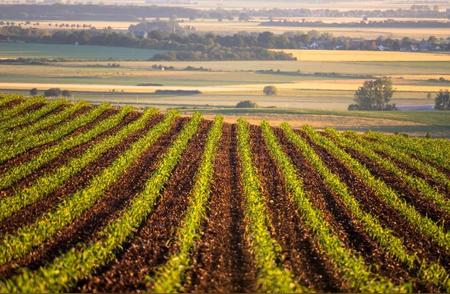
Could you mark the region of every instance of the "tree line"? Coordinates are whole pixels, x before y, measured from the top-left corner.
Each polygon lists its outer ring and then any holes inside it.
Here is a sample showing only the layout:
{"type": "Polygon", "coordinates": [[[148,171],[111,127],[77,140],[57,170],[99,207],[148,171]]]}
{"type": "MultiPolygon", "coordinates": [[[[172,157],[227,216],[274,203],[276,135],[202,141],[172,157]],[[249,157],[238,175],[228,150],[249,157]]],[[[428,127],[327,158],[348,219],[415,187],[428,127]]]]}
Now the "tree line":
{"type": "Polygon", "coordinates": [[[0,12],[0,19],[35,20],[46,20],[50,19],[55,20],[100,20],[123,21],[136,21],[145,18],[167,18],[175,15],[180,18],[185,18],[194,19],[199,18],[232,19],[248,20],[254,17],[347,17],[406,18],[449,18],[450,10],[439,9],[439,6],[417,5],[413,5],[407,9],[386,9],[370,10],[358,9],[348,10],[326,9],[281,9],[277,8],[271,9],[263,9],[245,10],[235,9],[227,10],[218,8],[214,9],[204,10],[179,7],[122,5],[80,4],[57,4],[49,5],[27,4],[9,4],[7,5],[2,5],[0,12]]]}
{"type": "Polygon", "coordinates": [[[23,28],[15,26],[0,27],[0,41],[20,41],[42,43],[113,46],[154,49],[167,51],[153,56],[153,60],[296,60],[292,55],[281,52],[275,52],[267,49],[302,49],[357,50],[428,51],[433,50],[450,51],[450,39],[440,39],[433,37],[421,41],[409,38],[396,39],[380,37],[376,39],[365,39],[346,37],[336,37],[331,34],[312,31],[305,33],[296,33],[274,34],[270,32],[254,33],[238,33],[231,35],[221,35],[210,33],[203,33],[187,32],[175,33],[158,30],[151,31],[142,36],[137,35],[131,32],[124,33],[111,30],[48,30],[32,28],[23,28]]]}
{"type": "Polygon", "coordinates": [[[235,35],[230,37],[213,34],[199,34],[195,33],[185,34],[172,33],[160,31],[152,31],[145,37],[139,37],[129,32],[127,33],[117,32],[110,30],[60,30],[54,31],[31,28],[9,27],[4,27],[0,29],[0,41],[20,41],[40,43],[92,45],[126,47],[152,49],[162,50],[166,51],[156,55],[150,60],[296,60],[296,58],[287,53],[271,51],[264,47],[264,42],[258,41],[258,36],[246,35],[235,35]]]}

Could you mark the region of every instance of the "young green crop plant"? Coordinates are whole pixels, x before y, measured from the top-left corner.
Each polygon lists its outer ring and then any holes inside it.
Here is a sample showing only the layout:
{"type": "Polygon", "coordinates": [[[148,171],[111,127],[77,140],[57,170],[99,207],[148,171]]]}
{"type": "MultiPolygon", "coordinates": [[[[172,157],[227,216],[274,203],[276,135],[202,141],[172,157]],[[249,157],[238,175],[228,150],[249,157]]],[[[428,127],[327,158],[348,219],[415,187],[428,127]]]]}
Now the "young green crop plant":
{"type": "Polygon", "coordinates": [[[52,262],[33,271],[29,269],[24,269],[17,275],[6,281],[0,283],[0,293],[7,292],[68,292],[80,280],[89,277],[95,269],[105,265],[113,259],[117,251],[122,250],[123,245],[136,231],[152,211],[155,204],[165,184],[170,177],[171,173],[181,158],[182,154],[193,135],[197,132],[201,119],[201,114],[194,114],[192,118],[183,128],[158,164],[157,168],[146,182],[142,191],[135,196],[125,210],[121,212],[120,216],[99,232],[97,241],[90,244],[82,244],[55,258],[52,262]]]}
{"type": "Polygon", "coordinates": [[[308,143],[292,130],[289,124],[285,123],[281,126],[285,135],[292,143],[307,161],[313,166],[329,189],[331,191],[340,198],[344,205],[361,224],[365,232],[374,240],[379,244],[381,248],[393,256],[412,270],[419,269],[418,276],[424,280],[443,287],[448,291],[450,290],[450,284],[449,277],[445,269],[439,264],[420,259],[415,253],[408,252],[401,239],[395,236],[391,230],[382,226],[377,218],[363,210],[345,183],[342,182],[340,178],[329,169],[326,164],[308,143]]]}
{"type": "Polygon", "coordinates": [[[320,210],[314,208],[303,188],[303,181],[298,177],[296,169],[290,159],[282,149],[277,139],[268,123],[264,121],[261,126],[264,139],[269,150],[283,176],[293,201],[297,204],[301,217],[305,224],[314,234],[321,248],[330,258],[334,263],[337,269],[342,275],[348,285],[354,290],[364,292],[406,292],[411,285],[403,285],[395,286],[388,280],[382,277],[374,275],[365,264],[363,259],[354,252],[346,247],[344,243],[335,235],[323,216],[320,210]]]}
{"type": "Polygon", "coordinates": [[[190,204],[185,215],[178,233],[177,247],[179,251],[171,256],[165,265],[158,270],[153,286],[153,292],[166,293],[180,292],[184,273],[189,266],[191,252],[194,248],[195,242],[201,238],[201,226],[205,219],[207,204],[210,194],[210,185],[212,180],[214,169],[214,159],[216,155],[222,132],[222,117],[217,117],[208,135],[208,138],[203,153],[201,163],[196,175],[194,187],[192,189],[190,198],[191,198],[190,204]]]}

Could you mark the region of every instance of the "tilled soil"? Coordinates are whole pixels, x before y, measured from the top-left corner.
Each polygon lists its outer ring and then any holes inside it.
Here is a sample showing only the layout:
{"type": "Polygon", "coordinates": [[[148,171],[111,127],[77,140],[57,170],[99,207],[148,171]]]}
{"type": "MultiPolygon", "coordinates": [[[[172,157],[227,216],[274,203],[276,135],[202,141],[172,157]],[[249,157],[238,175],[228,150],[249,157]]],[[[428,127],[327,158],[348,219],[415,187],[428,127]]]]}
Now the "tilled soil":
{"type": "Polygon", "coordinates": [[[132,134],[120,143],[114,148],[108,150],[96,160],[87,166],[78,173],[70,178],[61,186],[53,192],[36,202],[25,207],[6,219],[0,222],[0,231],[5,232],[13,232],[22,226],[33,223],[35,221],[43,214],[58,204],[65,196],[70,195],[86,186],[92,178],[109,165],[133,143],[138,140],[141,136],[157,123],[161,117],[155,117],[148,121],[145,128],[132,134]]]}
{"type": "Polygon", "coordinates": [[[93,108],[92,106],[83,106],[70,115],[66,118],[58,122],[46,127],[40,129],[35,133],[40,133],[45,132],[52,131],[59,127],[59,126],[72,120],[76,117],[80,115],[84,114],[93,108]]]}
{"type": "Polygon", "coordinates": [[[328,153],[327,151],[311,142],[307,135],[300,131],[298,133],[306,140],[326,164],[331,171],[337,175],[348,187],[364,211],[368,212],[377,217],[381,224],[385,227],[391,229],[393,234],[402,239],[404,244],[411,252],[415,252],[419,257],[434,261],[438,261],[449,270],[450,257],[446,250],[438,246],[429,238],[422,234],[417,232],[415,228],[397,211],[392,207],[388,205],[373,192],[365,183],[364,179],[359,178],[349,169],[344,166],[339,160],[328,153]]]}
{"type": "Polygon", "coordinates": [[[391,156],[390,155],[383,152],[379,152],[380,155],[391,161],[401,169],[405,171],[407,173],[411,175],[422,179],[439,192],[450,197],[450,189],[446,187],[446,186],[442,184],[437,182],[424,172],[415,168],[411,167],[408,165],[391,156]]]}
{"type": "Polygon", "coordinates": [[[112,110],[107,110],[100,115],[92,121],[78,128],[72,132],[66,135],[61,138],[51,142],[37,146],[25,151],[22,153],[1,164],[0,165],[0,175],[4,173],[9,169],[14,166],[19,165],[24,162],[30,160],[42,151],[46,149],[59,143],[60,141],[70,137],[72,137],[87,131],[92,128],[101,121],[106,119],[116,113],[118,111],[110,109],[112,110]]]}
{"type": "Polygon", "coordinates": [[[32,112],[39,109],[45,105],[44,103],[40,102],[36,103],[35,103],[22,110],[13,116],[11,117],[6,118],[3,120],[19,117],[28,113],[28,112],[32,112]]]}
{"type": "Polygon", "coordinates": [[[10,129],[11,130],[15,130],[13,131],[20,129],[25,128],[32,125],[40,120],[47,118],[47,117],[58,113],[64,110],[67,106],[65,105],[61,105],[52,110],[40,117],[39,118],[39,119],[33,122],[26,123],[22,124],[10,129]]]}
{"type": "Polygon", "coordinates": [[[117,259],[110,264],[99,270],[88,281],[81,281],[74,291],[79,292],[126,292],[144,290],[148,287],[146,276],[151,276],[158,267],[164,263],[175,248],[176,238],[176,233],[189,202],[189,195],[195,179],[195,175],[201,160],[202,148],[206,141],[210,122],[203,121],[196,135],[192,138],[180,161],[174,170],[154,210],[136,234],[123,248],[122,252],[117,254],[117,259]]]}
{"type": "MultiPolygon", "coordinates": [[[[21,189],[32,185],[35,180],[40,177],[66,164],[72,159],[77,157],[84,153],[88,148],[94,145],[99,142],[103,139],[107,137],[116,133],[124,127],[130,123],[136,120],[141,114],[137,112],[133,112],[125,116],[123,120],[117,125],[95,137],[88,142],[74,147],[70,149],[63,152],[54,159],[45,164],[41,167],[34,171],[32,173],[16,183],[11,187],[0,191],[1,194],[5,195],[10,195],[19,188],[21,189]]],[[[160,117],[155,117],[153,121],[151,122],[152,124],[160,119],[160,117]]]]}
{"type": "Polygon", "coordinates": [[[446,230],[450,230],[450,215],[431,201],[420,194],[420,192],[413,188],[390,172],[385,170],[381,167],[363,155],[350,149],[343,149],[369,169],[372,174],[381,179],[397,192],[399,196],[410,204],[414,206],[416,210],[420,212],[424,216],[426,216],[443,226],[446,230]]]}
{"type": "MultiPolygon", "coordinates": [[[[398,150],[405,152],[410,156],[420,161],[423,161],[429,164],[441,172],[445,174],[450,178],[450,169],[446,169],[445,167],[440,166],[433,162],[433,160],[424,160],[412,153],[399,149],[395,147],[392,148],[396,148],[398,150]]],[[[374,138],[369,138],[367,139],[373,142],[378,142],[383,143],[379,140],[374,138]]]]}
{"type": "Polygon", "coordinates": [[[312,233],[304,224],[299,214],[297,206],[292,200],[286,189],[282,174],[277,168],[275,163],[272,159],[263,139],[260,128],[251,126],[250,131],[252,149],[255,165],[259,171],[262,188],[272,225],[272,235],[281,246],[284,259],[283,262],[287,268],[293,272],[301,284],[321,292],[340,292],[349,290],[340,277],[335,267],[321,251],[312,233]]]}
{"type": "Polygon", "coordinates": [[[0,111],[2,111],[15,106],[19,104],[24,100],[21,99],[17,99],[10,101],[5,104],[0,106],[0,111]]]}
{"type": "Polygon", "coordinates": [[[224,124],[222,138],[215,160],[213,180],[211,187],[211,193],[206,222],[203,227],[203,236],[196,246],[197,250],[193,255],[193,262],[192,267],[188,272],[184,288],[188,292],[209,292],[232,293],[255,292],[256,276],[256,271],[245,235],[245,222],[244,218],[242,192],[240,184],[240,176],[236,137],[236,125],[224,124]]]}
{"type": "MultiPolygon", "coordinates": [[[[214,171],[207,211],[202,228],[202,236],[193,249],[191,266],[186,271],[182,289],[187,292],[205,292],[236,293],[257,291],[257,271],[245,231],[246,221],[240,176],[239,156],[237,150],[236,125],[224,124],[222,137],[214,163],[214,171]]],[[[92,277],[79,282],[73,292],[131,292],[148,290],[156,270],[168,260],[169,256],[177,251],[177,233],[190,201],[190,195],[212,121],[202,121],[199,130],[191,140],[165,186],[151,213],[141,226],[116,254],[116,259],[95,271],[92,277]]],[[[281,254],[277,262],[291,271],[299,283],[319,292],[346,292],[350,290],[335,265],[321,249],[314,234],[306,225],[296,204],[286,187],[283,175],[266,146],[259,127],[250,126],[252,155],[261,183],[262,192],[271,224],[269,229],[272,236],[281,247],[281,254]]],[[[181,118],[176,120],[170,131],[161,137],[108,188],[96,204],[50,239],[24,257],[0,266],[0,279],[7,279],[18,273],[22,266],[34,270],[52,261],[55,257],[80,244],[94,242],[98,237],[97,233],[109,223],[115,220],[141,190],[188,119],[181,118]]],[[[397,284],[407,281],[412,283],[415,292],[435,292],[444,291],[417,277],[418,268],[408,269],[388,254],[364,231],[364,227],[345,206],[340,198],[327,187],[316,170],[278,128],[273,128],[283,149],[293,162],[308,198],[346,247],[362,257],[374,273],[384,276],[397,284]]],[[[337,176],[345,183],[363,210],[377,217],[381,224],[402,240],[408,251],[424,259],[437,262],[450,271],[450,254],[425,235],[420,233],[401,214],[378,197],[365,182],[324,149],[312,142],[304,132],[297,131],[337,176]]],[[[132,134],[67,181],[52,193],[0,222],[0,234],[16,232],[20,227],[31,224],[45,213],[53,209],[63,200],[84,187],[164,116],[158,115],[149,120],[144,129],[132,134]]],[[[365,157],[351,150],[345,150],[395,190],[407,201],[416,207],[418,211],[436,221],[450,226],[450,216],[436,207],[431,202],[365,157]]],[[[140,114],[132,112],[119,125],[95,137],[91,142],[77,146],[63,153],[13,186],[0,192],[0,199],[30,184],[37,178],[65,164],[71,159],[85,152],[89,147],[138,118],[140,114]]],[[[0,173],[15,164],[30,160],[44,148],[51,146],[54,142],[29,150],[0,166],[0,173]]],[[[424,179],[443,193],[448,194],[448,190],[419,171],[410,168],[383,154],[409,173],[424,179]]],[[[114,114],[117,110],[106,112],[94,121],[72,132],[68,137],[84,132],[100,121],[114,114]]]]}
{"type": "MultiPolygon", "coordinates": [[[[9,275],[14,274],[18,265],[23,266],[25,265],[30,268],[36,268],[74,246],[79,242],[88,242],[95,237],[95,233],[115,217],[120,210],[125,206],[137,190],[141,188],[147,176],[151,173],[151,169],[145,169],[151,164],[155,164],[160,155],[183,125],[184,120],[180,119],[175,123],[170,131],[162,137],[114,184],[107,190],[101,200],[90,209],[77,219],[58,233],[56,237],[46,242],[27,256],[15,262],[0,267],[0,273],[3,275],[9,275]]],[[[113,160],[127,149],[132,143],[136,141],[156,123],[156,118],[148,122],[144,130],[137,132],[126,139],[117,147],[109,151],[98,160],[80,173],[85,173],[84,177],[79,175],[75,178],[81,178],[85,180],[81,186],[85,186],[93,176],[112,163],[113,160]]],[[[69,185],[63,193],[57,191],[39,202],[24,209],[28,213],[28,217],[20,220],[29,224],[34,220],[36,220],[39,215],[57,205],[64,197],[64,195],[69,195],[77,190],[81,185],[74,185],[69,181],[69,185]],[[46,208],[38,205],[46,200],[49,205],[46,208]],[[26,209],[31,207],[34,209],[30,211],[26,209]],[[71,188],[74,190],[66,191],[71,188]]]]}
{"type": "Polygon", "coordinates": [[[303,181],[304,188],[312,203],[317,210],[321,211],[325,219],[330,225],[334,232],[347,247],[356,251],[363,257],[367,265],[374,264],[380,265],[374,271],[389,278],[395,283],[400,284],[407,280],[411,279],[406,269],[389,255],[384,252],[378,245],[365,231],[362,224],[357,220],[345,206],[338,196],[328,189],[318,173],[315,169],[307,160],[284,135],[282,129],[273,129],[278,138],[284,150],[289,156],[297,168],[298,175],[303,181]]]}

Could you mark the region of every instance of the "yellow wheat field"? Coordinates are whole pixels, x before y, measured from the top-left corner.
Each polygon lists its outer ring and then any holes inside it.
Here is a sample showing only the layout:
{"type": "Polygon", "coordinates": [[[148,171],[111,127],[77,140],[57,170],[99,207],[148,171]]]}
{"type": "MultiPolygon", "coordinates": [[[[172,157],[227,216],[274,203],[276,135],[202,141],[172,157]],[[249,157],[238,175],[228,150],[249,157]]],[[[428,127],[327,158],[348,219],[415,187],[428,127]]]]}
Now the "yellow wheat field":
{"type": "MultiPolygon", "coordinates": [[[[54,87],[59,87],[65,89],[76,91],[91,91],[96,92],[123,91],[130,93],[151,93],[157,90],[199,90],[203,93],[217,94],[222,93],[256,94],[262,92],[264,84],[241,84],[200,86],[151,86],[145,87],[139,86],[112,84],[75,84],[25,83],[0,83],[0,89],[20,90],[35,88],[42,90],[54,87]]],[[[363,84],[364,80],[307,80],[288,83],[271,83],[281,90],[297,91],[302,90],[324,90],[347,91],[353,91],[363,84]]],[[[406,92],[436,92],[442,89],[450,89],[447,85],[438,86],[432,85],[395,85],[394,87],[397,91],[406,92]]]]}
{"type": "Polygon", "coordinates": [[[397,52],[377,51],[372,51],[328,50],[276,50],[289,53],[296,57],[301,61],[315,61],[338,62],[418,62],[450,62],[450,54],[446,53],[397,52]]]}

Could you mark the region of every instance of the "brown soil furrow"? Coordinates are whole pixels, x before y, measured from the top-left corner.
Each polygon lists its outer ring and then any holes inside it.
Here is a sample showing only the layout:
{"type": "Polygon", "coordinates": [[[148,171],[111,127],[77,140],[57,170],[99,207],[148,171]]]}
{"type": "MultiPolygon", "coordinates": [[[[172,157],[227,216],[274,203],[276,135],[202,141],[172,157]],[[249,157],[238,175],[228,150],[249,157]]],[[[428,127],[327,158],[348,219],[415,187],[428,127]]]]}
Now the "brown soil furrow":
{"type": "Polygon", "coordinates": [[[64,165],[74,158],[79,156],[83,153],[89,148],[108,136],[113,135],[125,126],[137,119],[141,114],[137,112],[132,112],[125,116],[123,120],[117,125],[97,136],[90,141],[65,151],[56,158],[45,164],[41,167],[15,184],[14,186],[6,189],[0,192],[3,195],[10,195],[14,193],[17,189],[21,189],[29,186],[38,178],[48,173],[53,170],[58,168],[64,165]]]}
{"type": "Polygon", "coordinates": [[[403,217],[393,208],[387,204],[381,199],[377,197],[375,193],[366,185],[364,179],[357,178],[351,170],[347,168],[337,159],[328,153],[327,151],[311,142],[311,141],[302,131],[297,132],[306,140],[326,164],[331,171],[337,175],[348,187],[364,211],[368,212],[377,217],[382,225],[392,230],[393,234],[402,239],[405,246],[412,252],[417,253],[419,257],[434,261],[441,260],[441,264],[445,266],[450,264],[450,256],[445,250],[434,244],[432,240],[417,232],[407,220],[403,217]]]}
{"type": "MultiPolygon", "coordinates": [[[[164,153],[164,151],[183,126],[184,120],[180,118],[173,126],[170,131],[157,140],[155,144],[145,152],[141,158],[130,167],[105,193],[100,200],[90,209],[58,233],[56,237],[46,242],[39,248],[18,262],[23,266],[26,265],[28,268],[35,269],[64,252],[73,247],[78,243],[88,243],[92,241],[96,238],[96,233],[108,223],[117,217],[118,213],[123,209],[132,198],[136,194],[141,190],[146,180],[151,174],[156,167],[157,163],[164,153]]],[[[13,266],[8,273],[12,272],[13,266]]]]}
{"type": "Polygon", "coordinates": [[[251,125],[250,130],[251,142],[255,165],[259,171],[262,188],[272,225],[271,231],[273,236],[281,246],[284,259],[284,263],[287,268],[293,272],[301,284],[321,292],[340,292],[348,290],[333,264],[320,250],[312,232],[306,228],[301,219],[296,205],[290,197],[283,180],[283,176],[272,159],[263,139],[260,128],[251,125]]]}
{"type": "Polygon", "coordinates": [[[384,152],[377,152],[377,153],[391,161],[401,169],[405,171],[407,173],[418,178],[420,178],[427,182],[427,183],[441,193],[445,195],[450,195],[450,190],[446,186],[442,184],[437,182],[424,172],[415,168],[411,167],[395,158],[384,152]]]}
{"type": "Polygon", "coordinates": [[[6,109],[14,106],[17,105],[23,101],[22,99],[17,99],[10,101],[5,104],[1,106],[0,107],[0,111],[2,111],[6,109]]]}
{"type": "Polygon", "coordinates": [[[37,110],[41,108],[46,104],[42,102],[38,102],[36,103],[31,105],[17,114],[15,117],[19,117],[21,116],[37,110]]]}
{"type": "Polygon", "coordinates": [[[0,174],[4,173],[13,166],[18,165],[31,159],[37,155],[42,151],[48,148],[57,144],[63,140],[67,138],[75,136],[90,129],[103,120],[106,119],[118,111],[112,109],[111,110],[107,110],[100,115],[92,121],[80,127],[71,133],[66,135],[61,138],[51,142],[41,145],[35,147],[28,150],[1,164],[0,165],[0,174]]]}
{"type": "Polygon", "coordinates": [[[410,204],[414,206],[416,210],[423,215],[444,226],[446,230],[450,230],[450,215],[431,201],[423,197],[420,192],[412,188],[405,182],[401,180],[391,172],[385,170],[365,156],[351,149],[344,148],[344,150],[361,163],[368,168],[371,173],[375,176],[382,179],[387,184],[396,191],[399,196],[410,204]]]}
{"type": "Polygon", "coordinates": [[[239,177],[239,168],[236,137],[236,125],[224,124],[222,140],[215,159],[213,180],[211,188],[211,196],[206,221],[204,225],[202,238],[197,244],[197,249],[193,256],[193,262],[192,267],[187,274],[185,289],[188,292],[209,292],[233,293],[254,292],[256,288],[256,270],[245,236],[245,227],[242,196],[239,177]]]}
{"type": "Polygon", "coordinates": [[[396,284],[400,284],[410,279],[408,272],[402,265],[393,259],[390,255],[385,253],[378,245],[364,230],[363,226],[351,213],[342,202],[339,197],[329,190],[325,185],[321,177],[315,169],[307,160],[285,136],[281,129],[273,129],[278,138],[284,150],[289,156],[297,168],[297,172],[299,176],[303,181],[304,188],[310,200],[316,209],[320,210],[326,221],[328,222],[339,239],[345,243],[346,247],[357,251],[364,259],[367,265],[376,264],[379,266],[373,270],[378,273],[387,277],[396,284]]]}
{"type": "MultiPolygon", "coordinates": [[[[434,162],[430,159],[428,160],[424,160],[412,152],[406,151],[401,149],[394,146],[390,146],[393,148],[400,151],[405,152],[412,157],[417,160],[422,161],[429,164],[441,172],[445,174],[446,174],[446,176],[450,178],[450,170],[449,170],[444,167],[440,166],[434,162]]],[[[374,138],[364,138],[372,142],[380,142],[380,144],[386,144],[384,143],[378,139],[374,138]]]]}
{"type": "Polygon", "coordinates": [[[39,129],[39,130],[34,133],[40,133],[45,132],[52,131],[57,128],[61,125],[68,122],[72,120],[78,116],[84,114],[93,108],[92,104],[88,106],[84,106],[79,109],[65,119],[61,121],[47,127],[39,129]]]}
{"type": "Polygon", "coordinates": [[[144,129],[133,134],[128,137],[117,146],[111,149],[106,152],[96,160],[83,169],[77,174],[68,179],[64,184],[55,191],[37,202],[25,207],[0,223],[0,231],[5,232],[13,232],[22,226],[32,223],[44,213],[59,203],[65,196],[70,195],[76,191],[81,189],[86,186],[93,177],[110,164],[134,142],[136,141],[157,122],[159,118],[155,118],[149,121],[144,129]]]}
{"type": "Polygon", "coordinates": [[[14,131],[25,128],[32,125],[40,120],[47,118],[48,116],[56,114],[64,110],[67,106],[65,105],[61,105],[40,117],[39,119],[33,122],[25,123],[18,126],[14,127],[8,130],[14,131]]]}
{"type": "Polygon", "coordinates": [[[180,161],[174,170],[153,212],[130,241],[125,244],[122,251],[112,263],[98,270],[96,274],[88,280],[80,282],[75,292],[128,292],[146,289],[146,276],[154,274],[155,269],[166,261],[171,252],[175,249],[176,233],[189,202],[189,194],[195,179],[195,175],[201,160],[203,146],[206,140],[210,122],[203,121],[200,130],[191,140],[180,161]]]}
{"type": "Polygon", "coordinates": [[[22,110],[16,114],[14,116],[3,119],[2,121],[7,120],[5,119],[17,118],[23,115],[28,114],[28,113],[39,109],[45,105],[45,103],[41,102],[37,102],[33,104],[22,110]]]}

